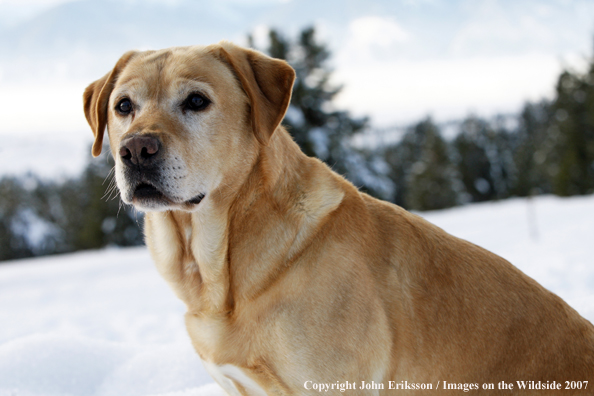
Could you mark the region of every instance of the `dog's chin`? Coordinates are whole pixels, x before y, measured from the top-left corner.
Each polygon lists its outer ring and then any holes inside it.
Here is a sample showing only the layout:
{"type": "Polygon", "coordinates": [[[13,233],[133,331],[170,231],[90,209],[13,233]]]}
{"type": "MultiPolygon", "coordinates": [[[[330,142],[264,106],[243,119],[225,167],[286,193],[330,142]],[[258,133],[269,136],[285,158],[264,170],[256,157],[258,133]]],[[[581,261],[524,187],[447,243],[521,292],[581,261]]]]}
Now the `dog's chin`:
{"type": "Polygon", "coordinates": [[[188,200],[184,200],[174,199],[153,185],[146,183],[141,183],[135,187],[131,195],[130,203],[139,210],[144,211],[190,210],[195,209],[198,204],[202,201],[206,194],[199,194],[188,200]]]}

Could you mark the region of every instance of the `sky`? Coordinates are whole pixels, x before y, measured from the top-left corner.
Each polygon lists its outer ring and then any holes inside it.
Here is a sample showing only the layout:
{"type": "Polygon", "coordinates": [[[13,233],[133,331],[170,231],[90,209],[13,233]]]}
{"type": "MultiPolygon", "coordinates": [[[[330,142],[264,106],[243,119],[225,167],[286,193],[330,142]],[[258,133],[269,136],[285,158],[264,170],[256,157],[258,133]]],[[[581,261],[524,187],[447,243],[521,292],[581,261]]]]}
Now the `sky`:
{"type": "Polygon", "coordinates": [[[267,27],[275,27],[293,38],[304,26],[314,25],[321,41],[327,44],[332,54],[333,83],[344,87],[334,103],[335,107],[370,117],[372,127],[379,128],[409,124],[429,115],[439,122],[462,118],[472,113],[481,116],[519,112],[523,103],[552,97],[557,76],[565,68],[583,70],[592,53],[594,38],[594,2],[587,0],[359,0],[222,0],[217,2],[181,0],[0,0],[0,135],[15,139],[54,135],[71,139],[90,139],[90,133],[82,112],[81,95],[87,85],[107,72],[122,53],[130,49],[160,48],[174,45],[207,44],[225,39],[245,45],[248,32],[264,47],[267,27]]]}

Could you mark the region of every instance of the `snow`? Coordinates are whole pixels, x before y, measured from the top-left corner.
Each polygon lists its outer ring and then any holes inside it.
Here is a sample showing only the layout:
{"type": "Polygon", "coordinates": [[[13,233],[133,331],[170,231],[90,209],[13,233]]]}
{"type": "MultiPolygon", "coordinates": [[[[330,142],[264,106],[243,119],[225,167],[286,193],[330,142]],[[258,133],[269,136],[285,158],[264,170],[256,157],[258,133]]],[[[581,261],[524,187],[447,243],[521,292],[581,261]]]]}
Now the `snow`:
{"type": "MultiPolygon", "coordinates": [[[[224,394],[205,371],[186,334],[183,318],[185,308],[157,273],[145,248],[112,249],[16,261],[0,265],[0,396],[109,396],[113,395],[142,396],[207,396],[224,394]]],[[[591,322],[594,318],[594,246],[591,242],[594,234],[594,196],[563,198],[546,196],[530,199],[512,199],[420,214],[454,235],[467,239],[499,254],[567,301],[591,322]]]]}
{"type": "Polygon", "coordinates": [[[191,345],[183,323],[184,305],[176,298],[156,272],[145,248],[114,249],[19,261],[0,266],[0,342],[0,396],[52,396],[56,395],[97,396],[123,395],[134,396],[166,396],[223,395],[205,370],[191,345]]]}

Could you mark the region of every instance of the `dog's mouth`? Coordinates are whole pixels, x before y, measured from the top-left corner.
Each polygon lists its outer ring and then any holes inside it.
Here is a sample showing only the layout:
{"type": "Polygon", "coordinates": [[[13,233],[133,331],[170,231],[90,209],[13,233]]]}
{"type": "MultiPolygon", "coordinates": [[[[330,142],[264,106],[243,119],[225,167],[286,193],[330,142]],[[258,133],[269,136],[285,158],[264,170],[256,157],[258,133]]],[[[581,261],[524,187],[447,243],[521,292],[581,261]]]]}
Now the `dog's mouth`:
{"type": "Polygon", "coordinates": [[[152,201],[156,200],[158,201],[167,200],[165,195],[155,187],[147,183],[140,183],[135,189],[133,195],[134,199],[143,200],[147,200],[152,201]]]}
{"type": "Polygon", "coordinates": [[[185,202],[192,205],[196,205],[200,203],[205,196],[205,194],[200,194],[195,197],[185,202]]]}
{"type": "Polygon", "coordinates": [[[181,204],[187,206],[194,206],[199,204],[206,195],[202,193],[186,201],[180,202],[181,200],[177,199],[173,199],[168,196],[159,189],[153,185],[145,182],[142,182],[135,187],[133,194],[133,203],[142,205],[143,206],[153,206],[157,205],[159,206],[164,205],[168,206],[181,204]]]}

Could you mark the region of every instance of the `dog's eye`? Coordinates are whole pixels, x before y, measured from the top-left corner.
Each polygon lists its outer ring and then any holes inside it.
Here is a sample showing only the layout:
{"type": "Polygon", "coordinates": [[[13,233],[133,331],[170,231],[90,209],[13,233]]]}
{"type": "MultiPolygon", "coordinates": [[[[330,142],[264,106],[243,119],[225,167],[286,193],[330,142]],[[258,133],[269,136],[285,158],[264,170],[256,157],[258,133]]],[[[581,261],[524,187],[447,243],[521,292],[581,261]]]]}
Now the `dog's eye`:
{"type": "Polygon", "coordinates": [[[119,114],[124,115],[129,115],[132,110],[132,104],[130,100],[126,98],[125,98],[121,100],[120,100],[116,106],[116,110],[119,114]]]}
{"type": "Polygon", "coordinates": [[[183,104],[183,108],[187,110],[195,111],[199,111],[204,109],[211,103],[210,100],[199,94],[194,94],[189,95],[186,99],[183,104]]]}

